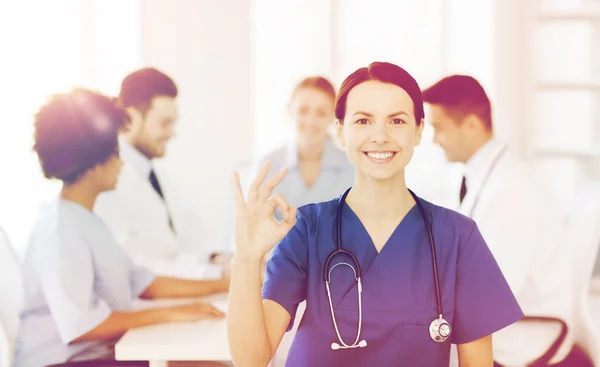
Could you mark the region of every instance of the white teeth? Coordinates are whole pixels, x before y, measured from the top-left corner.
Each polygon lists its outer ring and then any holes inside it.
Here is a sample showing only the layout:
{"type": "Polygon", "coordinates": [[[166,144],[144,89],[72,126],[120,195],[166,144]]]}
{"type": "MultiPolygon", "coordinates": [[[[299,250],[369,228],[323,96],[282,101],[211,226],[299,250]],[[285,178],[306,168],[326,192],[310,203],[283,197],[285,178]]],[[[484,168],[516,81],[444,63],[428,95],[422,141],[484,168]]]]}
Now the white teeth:
{"type": "Polygon", "coordinates": [[[392,157],[395,154],[391,152],[381,153],[377,153],[367,152],[367,155],[372,158],[377,159],[388,159],[392,157]]]}

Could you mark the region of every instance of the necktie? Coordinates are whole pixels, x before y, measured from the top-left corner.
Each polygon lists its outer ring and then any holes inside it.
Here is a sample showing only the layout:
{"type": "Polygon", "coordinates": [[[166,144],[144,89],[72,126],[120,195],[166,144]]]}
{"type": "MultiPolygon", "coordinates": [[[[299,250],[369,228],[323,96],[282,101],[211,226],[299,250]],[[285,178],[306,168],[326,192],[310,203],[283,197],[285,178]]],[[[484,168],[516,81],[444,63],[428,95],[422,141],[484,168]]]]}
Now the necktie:
{"type": "Polygon", "coordinates": [[[467,192],[466,182],[466,178],[467,177],[463,176],[461,185],[460,194],[460,202],[461,204],[467,192]]]}
{"type": "MultiPolygon", "coordinates": [[[[149,179],[151,184],[154,189],[163,200],[164,202],[164,198],[163,193],[156,175],[154,171],[152,169],[150,172],[149,179]]],[[[171,216],[167,207],[168,222],[171,229],[175,234],[175,231],[171,216]]],[[[165,206],[166,208],[166,204],[165,202],[165,206]]]]}

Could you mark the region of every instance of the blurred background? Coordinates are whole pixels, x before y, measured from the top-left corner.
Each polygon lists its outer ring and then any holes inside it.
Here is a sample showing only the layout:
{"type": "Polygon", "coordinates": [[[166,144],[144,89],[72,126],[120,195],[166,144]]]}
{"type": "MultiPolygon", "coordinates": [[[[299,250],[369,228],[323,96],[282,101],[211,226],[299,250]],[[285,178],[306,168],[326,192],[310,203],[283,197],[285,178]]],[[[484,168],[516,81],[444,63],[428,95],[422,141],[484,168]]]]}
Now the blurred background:
{"type": "MultiPolygon", "coordinates": [[[[230,172],[250,167],[255,160],[288,141],[294,130],[286,109],[294,86],[307,75],[324,75],[338,87],[347,74],[374,61],[388,61],[404,67],[425,88],[445,76],[458,73],[471,75],[478,79],[491,97],[495,135],[530,165],[532,170],[550,189],[566,214],[578,203],[578,193],[600,185],[600,0],[167,0],[0,0],[0,222],[20,256],[24,254],[39,205],[57,195],[61,184],[44,180],[33,150],[33,115],[51,94],[85,86],[116,97],[124,75],[145,66],[156,67],[173,78],[179,88],[176,136],[169,144],[166,157],[156,163],[173,178],[175,189],[202,234],[202,243],[217,249],[228,237],[227,211],[231,203],[230,172]]],[[[406,173],[409,186],[419,195],[438,204],[451,206],[455,199],[463,168],[446,162],[442,149],[432,143],[433,129],[427,124],[423,141],[406,173]]],[[[600,298],[596,295],[591,310],[596,329],[600,324],[600,298]]],[[[600,277],[600,261],[596,259],[595,276],[600,277]]],[[[591,291],[600,294],[599,277],[591,291]]]]}
{"type": "MultiPolygon", "coordinates": [[[[0,5],[0,170],[2,177],[0,195],[0,221],[17,249],[22,253],[39,204],[57,193],[58,183],[44,181],[32,150],[32,115],[50,94],[83,85],[116,96],[123,76],[139,67],[153,66],[169,74],[180,88],[177,136],[170,144],[167,156],[160,164],[173,175],[187,207],[199,214],[207,242],[216,243],[224,237],[225,203],[229,201],[229,174],[285,142],[293,128],[285,112],[293,86],[306,75],[319,74],[330,78],[338,87],[344,77],[357,68],[376,60],[397,63],[414,75],[423,88],[450,73],[472,74],[483,84],[492,100],[496,135],[531,164],[532,169],[541,174],[566,209],[579,189],[598,181],[600,173],[600,0],[307,0],[87,0],[17,1],[1,0],[0,5]]],[[[449,182],[459,179],[458,168],[446,163],[442,151],[431,143],[432,127],[426,126],[424,143],[418,148],[408,176],[409,186],[426,198],[443,204],[455,192],[449,182]]]]}

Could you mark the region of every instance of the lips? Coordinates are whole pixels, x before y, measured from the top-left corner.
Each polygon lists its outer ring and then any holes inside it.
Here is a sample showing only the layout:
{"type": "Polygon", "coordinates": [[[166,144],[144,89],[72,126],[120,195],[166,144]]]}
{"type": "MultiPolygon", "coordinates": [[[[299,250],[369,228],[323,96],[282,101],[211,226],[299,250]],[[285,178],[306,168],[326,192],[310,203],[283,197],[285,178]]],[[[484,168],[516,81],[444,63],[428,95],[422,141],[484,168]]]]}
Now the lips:
{"type": "Polygon", "coordinates": [[[385,163],[389,162],[394,159],[395,155],[396,157],[397,152],[391,151],[366,151],[362,153],[367,157],[367,158],[373,162],[378,163],[385,163]]]}

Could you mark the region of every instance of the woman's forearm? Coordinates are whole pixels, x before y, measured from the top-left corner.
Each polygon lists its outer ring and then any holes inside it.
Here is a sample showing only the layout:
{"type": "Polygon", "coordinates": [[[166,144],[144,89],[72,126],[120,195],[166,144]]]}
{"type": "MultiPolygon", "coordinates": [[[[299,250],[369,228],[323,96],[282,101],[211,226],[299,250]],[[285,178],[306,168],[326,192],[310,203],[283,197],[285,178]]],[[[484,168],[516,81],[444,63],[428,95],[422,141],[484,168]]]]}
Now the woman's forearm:
{"type": "Polygon", "coordinates": [[[176,298],[192,298],[201,297],[217,293],[226,292],[229,287],[229,279],[209,280],[191,280],[166,277],[157,277],[153,282],[139,297],[145,299],[176,298]]]}
{"type": "Polygon", "coordinates": [[[153,309],[125,312],[114,312],[105,320],[99,325],[92,330],[72,341],[72,343],[76,343],[88,341],[100,341],[122,336],[127,330],[138,327],[156,324],[169,321],[169,309],[164,308],[162,309],[153,309]]]}
{"type": "Polygon", "coordinates": [[[457,348],[459,363],[459,367],[493,367],[492,334],[468,343],[458,345],[457,348]]]}
{"type": "Polygon", "coordinates": [[[262,367],[268,364],[273,354],[267,330],[261,292],[262,283],[261,278],[261,258],[238,258],[234,257],[232,261],[228,314],[228,338],[233,361],[236,366],[258,366],[262,367]]]}

